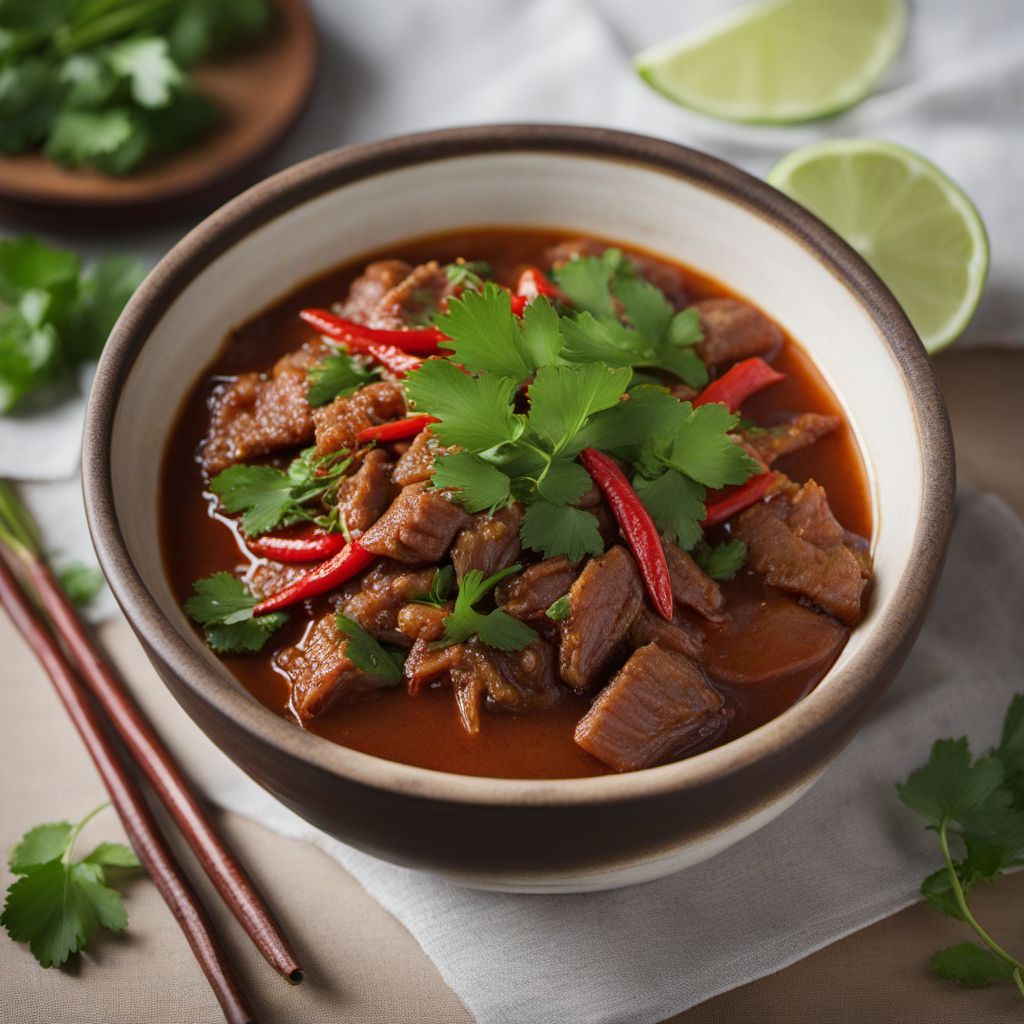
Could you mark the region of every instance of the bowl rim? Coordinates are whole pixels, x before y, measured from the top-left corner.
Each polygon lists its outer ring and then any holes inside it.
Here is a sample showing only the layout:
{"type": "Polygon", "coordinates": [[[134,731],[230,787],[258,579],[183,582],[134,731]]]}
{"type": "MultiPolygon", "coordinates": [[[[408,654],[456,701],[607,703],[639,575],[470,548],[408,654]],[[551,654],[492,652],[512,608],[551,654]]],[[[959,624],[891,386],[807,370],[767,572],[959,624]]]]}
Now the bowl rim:
{"type": "Polygon", "coordinates": [[[247,736],[316,771],[403,796],[467,805],[556,807],[606,803],[691,791],[744,771],[807,738],[870,695],[886,666],[899,656],[926,607],[943,562],[952,523],[955,471],[952,438],[944,401],[928,355],[896,299],[864,260],[821,221],[771,186],[724,161],[688,147],[642,135],[593,127],[537,124],[503,124],[442,129],[347,146],[307,159],[258,183],[210,214],[159,261],[128,303],[112,331],[97,368],[86,410],[82,451],[83,488],[88,524],[99,562],[127,619],[146,645],[193,695],[230,719],[247,736]],[[866,311],[895,357],[916,425],[924,486],[914,534],[915,557],[897,584],[892,605],[896,613],[876,622],[855,655],[831,675],[829,686],[818,688],[770,722],[727,744],[674,763],[633,772],[577,779],[505,779],[459,775],[403,764],[353,750],[307,732],[262,705],[243,688],[221,679],[163,612],[133,565],[115,512],[110,447],[123,386],[152,329],[190,281],[247,234],[308,200],[376,174],[455,157],[506,152],[548,152],[629,164],[681,178],[739,204],[796,240],[848,289],[866,311]]]}

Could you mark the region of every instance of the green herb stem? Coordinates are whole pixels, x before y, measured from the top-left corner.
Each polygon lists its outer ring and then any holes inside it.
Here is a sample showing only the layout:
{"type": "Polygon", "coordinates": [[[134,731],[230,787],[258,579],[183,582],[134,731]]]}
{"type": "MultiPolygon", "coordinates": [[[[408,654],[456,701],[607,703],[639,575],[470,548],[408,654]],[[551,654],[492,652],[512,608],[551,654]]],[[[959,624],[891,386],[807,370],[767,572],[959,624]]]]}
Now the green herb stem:
{"type": "Polygon", "coordinates": [[[62,859],[65,866],[70,866],[75,845],[80,834],[91,819],[107,808],[111,806],[110,801],[105,801],[90,811],[80,820],[74,826],[68,840],[62,859]]]}

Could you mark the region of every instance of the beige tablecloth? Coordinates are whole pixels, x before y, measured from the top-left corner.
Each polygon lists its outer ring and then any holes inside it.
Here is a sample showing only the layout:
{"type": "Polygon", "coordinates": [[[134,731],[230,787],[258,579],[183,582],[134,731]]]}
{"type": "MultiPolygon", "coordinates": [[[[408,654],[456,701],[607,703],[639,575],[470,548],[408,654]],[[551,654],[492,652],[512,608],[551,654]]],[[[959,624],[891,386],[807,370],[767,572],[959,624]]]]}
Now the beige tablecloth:
{"type": "MultiPolygon", "coordinates": [[[[364,893],[344,870],[313,848],[283,838],[235,815],[221,814],[218,820],[275,908],[306,966],[307,982],[291,990],[263,963],[227,913],[211,898],[214,917],[263,1022],[469,1024],[471,1018],[408,933],[364,893]]],[[[937,1024],[956,1021],[1005,1022],[1019,1014],[1019,998],[1009,986],[980,992],[962,991],[929,977],[924,965],[931,950],[966,937],[963,928],[918,905],[838,943],[777,974],[721,996],[674,1018],[674,1024],[762,1021],[790,1024],[853,1024],[868,1020],[937,1024]]],[[[70,970],[42,971],[24,949],[0,937],[0,1021],[21,1024],[185,1024],[217,1024],[220,1013],[181,936],[151,884],[140,878],[128,887],[129,931],[101,941],[70,970]]],[[[0,842],[6,849],[28,828],[41,821],[77,815],[104,799],[99,781],[40,670],[6,621],[0,618],[0,677],[9,702],[0,721],[0,763],[3,767],[0,842]]],[[[999,493],[1024,515],[1024,477],[1020,454],[1024,433],[1024,355],[1004,351],[945,354],[937,361],[954,418],[961,472],[981,486],[999,493]]],[[[1012,945],[1024,941],[1019,925],[1024,874],[977,894],[978,915],[1012,945]]],[[[105,625],[101,636],[126,672],[156,679],[122,620],[105,625]]],[[[120,831],[110,812],[94,822],[92,834],[108,838],[120,831]]]]}

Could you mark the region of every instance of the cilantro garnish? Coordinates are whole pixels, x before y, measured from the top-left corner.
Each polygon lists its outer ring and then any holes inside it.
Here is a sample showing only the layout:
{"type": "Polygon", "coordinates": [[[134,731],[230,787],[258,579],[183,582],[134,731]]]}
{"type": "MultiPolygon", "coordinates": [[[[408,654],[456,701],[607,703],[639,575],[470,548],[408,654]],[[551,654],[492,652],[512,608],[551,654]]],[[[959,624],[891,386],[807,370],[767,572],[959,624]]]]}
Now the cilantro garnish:
{"type": "MultiPolygon", "coordinates": [[[[62,378],[79,363],[97,358],[118,315],[145,273],[140,262],[122,257],[108,257],[83,273],[76,253],[54,248],[30,236],[0,240],[0,415],[9,411],[29,395],[62,378]]],[[[0,70],[0,123],[3,123],[2,74],[0,70]]]]}
{"type": "Polygon", "coordinates": [[[269,636],[287,621],[288,615],[280,612],[254,617],[253,609],[260,601],[242,581],[230,573],[223,571],[193,582],[193,596],[187,600],[184,607],[189,616],[203,627],[207,642],[217,653],[254,653],[261,650],[269,636]]]}
{"type": "Polygon", "coordinates": [[[311,521],[324,529],[337,531],[336,494],[338,483],[352,462],[347,452],[336,452],[317,457],[313,447],[305,450],[284,470],[264,465],[234,465],[220,472],[210,482],[210,491],[217,496],[224,511],[231,513],[242,513],[242,528],[248,536],[254,537],[280,526],[292,525],[302,521],[311,521]],[[322,507],[319,512],[315,505],[318,501],[322,507]],[[331,509],[325,515],[323,508],[331,509]]]}
{"type": "Polygon", "coordinates": [[[97,566],[89,566],[77,561],[72,561],[58,571],[57,575],[61,586],[70,600],[77,606],[86,607],[94,601],[102,590],[104,585],[104,576],[97,566]]]}
{"type": "Polygon", "coordinates": [[[928,963],[935,974],[966,987],[981,988],[996,980],[1012,980],[1024,996],[1024,964],[999,945],[976,920],[966,900],[976,882],[997,880],[1006,869],[1024,863],[1024,693],[1013,697],[1005,718],[1000,744],[984,756],[973,760],[967,738],[939,740],[933,746],[929,760],[897,788],[900,799],[928,822],[928,827],[936,831],[944,867],[925,879],[920,890],[931,908],[968,924],[981,944],[964,943],[937,952],[928,963]]]}
{"type": "Polygon", "coordinates": [[[467,452],[444,453],[435,460],[433,483],[436,488],[451,488],[460,503],[470,512],[488,511],[493,512],[507,504],[511,497],[510,480],[504,473],[475,454],[467,452]]]}
{"type": "Polygon", "coordinates": [[[715,546],[702,542],[695,547],[692,554],[699,567],[712,579],[723,581],[733,579],[745,563],[747,556],[747,545],[740,540],[731,540],[715,546]]]}
{"type": "Polygon", "coordinates": [[[454,566],[446,565],[437,570],[434,575],[428,592],[412,598],[412,603],[421,604],[439,608],[444,607],[448,600],[455,581],[455,575],[454,566]]]}
{"type": "Polygon", "coordinates": [[[66,821],[42,825],[28,831],[12,852],[8,867],[18,878],[8,889],[0,922],[13,940],[28,944],[33,955],[42,967],[61,966],[72,954],[82,950],[98,927],[121,932],[128,923],[121,894],[106,884],[106,870],[111,869],[138,868],[140,864],[134,852],[124,844],[107,842],[99,844],[84,858],[73,860],[74,848],[80,833],[89,820],[109,805],[104,803],[75,824],[66,821]]]}
{"type": "Polygon", "coordinates": [[[309,387],[306,397],[309,404],[316,407],[325,405],[337,398],[351,394],[358,389],[376,379],[379,375],[377,370],[357,360],[347,353],[339,351],[327,356],[308,370],[309,387]]]}
{"type": "Polygon", "coordinates": [[[403,677],[404,659],[396,649],[383,647],[377,640],[355,621],[339,613],[335,618],[337,627],[347,638],[344,654],[356,667],[369,675],[381,677],[394,686],[399,684],[403,677]]]}
{"type": "Polygon", "coordinates": [[[445,265],[444,269],[448,282],[454,287],[481,290],[485,283],[484,279],[493,276],[492,267],[484,261],[467,261],[460,258],[454,262],[445,265]]]}
{"type": "Polygon", "coordinates": [[[473,607],[495,586],[502,580],[520,570],[521,566],[516,564],[485,578],[479,570],[471,570],[462,578],[453,610],[443,621],[445,628],[444,638],[435,645],[441,647],[464,642],[475,634],[484,645],[503,650],[521,650],[538,637],[534,630],[502,610],[497,608],[487,613],[481,613],[473,607]]]}
{"type": "Polygon", "coordinates": [[[554,601],[547,609],[545,613],[547,617],[553,621],[563,621],[568,618],[571,610],[569,594],[566,594],[554,601]]]}

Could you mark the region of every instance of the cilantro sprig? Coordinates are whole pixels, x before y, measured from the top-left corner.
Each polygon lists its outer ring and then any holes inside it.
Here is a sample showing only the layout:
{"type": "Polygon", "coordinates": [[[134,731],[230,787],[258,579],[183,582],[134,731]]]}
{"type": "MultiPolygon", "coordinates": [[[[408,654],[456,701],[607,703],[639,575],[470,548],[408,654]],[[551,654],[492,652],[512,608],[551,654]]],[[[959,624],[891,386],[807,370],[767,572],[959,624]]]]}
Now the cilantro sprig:
{"type": "Polygon", "coordinates": [[[82,951],[99,926],[115,932],[124,930],[128,920],[121,893],[106,884],[108,870],[138,868],[140,864],[132,849],[120,843],[102,842],[83,858],[74,860],[75,845],[84,826],[109,804],[102,804],[75,824],[65,821],[41,825],[26,833],[10,855],[9,868],[17,878],[8,889],[0,922],[14,941],[28,944],[33,955],[42,967],[61,966],[73,954],[82,951]]]}
{"type": "Polygon", "coordinates": [[[327,356],[308,370],[309,387],[306,397],[309,404],[315,407],[326,405],[339,397],[348,395],[376,379],[379,375],[378,371],[343,351],[338,351],[327,356]]]}
{"type": "Polygon", "coordinates": [[[384,646],[355,621],[340,613],[335,618],[337,629],[346,636],[345,656],[358,668],[369,675],[381,677],[390,685],[397,685],[402,681],[404,660],[401,654],[397,649],[384,646]]]}
{"type": "Polygon", "coordinates": [[[259,600],[240,579],[227,572],[222,571],[193,582],[193,595],[184,603],[187,614],[203,627],[206,640],[210,647],[219,653],[254,653],[261,650],[267,639],[287,621],[288,616],[283,611],[254,617],[253,611],[259,600]]]}
{"type": "Polygon", "coordinates": [[[464,642],[475,635],[487,646],[506,651],[521,650],[538,637],[535,631],[499,608],[483,613],[472,607],[480,601],[502,580],[520,570],[521,566],[516,564],[485,578],[479,570],[470,570],[462,579],[452,612],[444,618],[445,636],[434,645],[440,647],[464,642]]]}
{"type": "Polygon", "coordinates": [[[1006,869],[1024,864],[1024,693],[1014,697],[1005,717],[1000,744],[984,756],[973,759],[967,738],[939,740],[933,746],[929,760],[896,789],[901,800],[924,819],[937,834],[943,867],[924,880],[921,891],[930,907],[967,924],[981,944],[967,942],[936,952],[928,963],[934,974],[966,987],[979,988],[998,980],[1012,980],[1024,997],[1024,964],[999,944],[976,919],[966,900],[977,882],[997,880],[1006,869]]]}
{"type": "Polygon", "coordinates": [[[702,541],[693,550],[693,556],[699,567],[711,578],[720,581],[726,581],[734,578],[746,562],[748,552],[747,545],[739,540],[731,540],[714,546],[702,541]]]}

